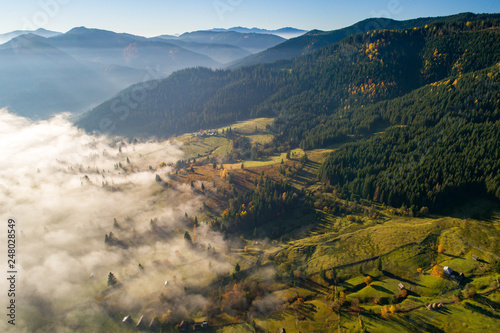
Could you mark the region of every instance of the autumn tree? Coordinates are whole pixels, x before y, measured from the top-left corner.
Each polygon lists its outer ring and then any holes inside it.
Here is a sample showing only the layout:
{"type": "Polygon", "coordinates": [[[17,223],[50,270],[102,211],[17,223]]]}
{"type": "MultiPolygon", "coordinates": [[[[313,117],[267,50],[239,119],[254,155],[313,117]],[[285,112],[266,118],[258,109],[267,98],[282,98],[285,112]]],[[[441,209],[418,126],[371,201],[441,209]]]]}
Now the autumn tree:
{"type": "Polygon", "coordinates": [[[444,276],[444,272],[443,267],[439,265],[434,265],[431,271],[431,274],[437,277],[442,277],[444,276]]]}
{"type": "Polygon", "coordinates": [[[441,243],[438,247],[438,253],[443,253],[444,251],[444,247],[441,243]]]}
{"type": "Polygon", "coordinates": [[[389,307],[386,305],[381,308],[381,316],[385,319],[387,319],[389,316],[389,307]]]}
{"type": "Polygon", "coordinates": [[[421,214],[419,215],[426,216],[430,214],[430,211],[428,207],[425,206],[421,208],[419,212],[421,214]]]}
{"type": "Polygon", "coordinates": [[[364,283],[365,282],[367,286],[370,286],[373,281],[373,280],[370,276],[366,276],[364,279],[364,283]]]}

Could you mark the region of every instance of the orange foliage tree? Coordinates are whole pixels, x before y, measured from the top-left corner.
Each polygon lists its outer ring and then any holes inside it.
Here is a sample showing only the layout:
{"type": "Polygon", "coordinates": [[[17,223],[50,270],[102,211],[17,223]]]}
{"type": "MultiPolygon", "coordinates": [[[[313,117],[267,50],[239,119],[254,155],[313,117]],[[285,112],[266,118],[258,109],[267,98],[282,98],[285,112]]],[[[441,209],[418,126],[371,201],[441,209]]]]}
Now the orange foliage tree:
{"type": "Polygon", "coordinates": [[[386,319],[387,318],[389,317],[389,309],[387,305],[386,305],[381,308],[381,313],[382,317],[386,319]]]}
{"type": "Polygon", "coordinates": [[[439,265],[434,265],[431,271],[431,274],[437,277],[442,277],[444,276],[444,272],[443,267],[439,265]]]}

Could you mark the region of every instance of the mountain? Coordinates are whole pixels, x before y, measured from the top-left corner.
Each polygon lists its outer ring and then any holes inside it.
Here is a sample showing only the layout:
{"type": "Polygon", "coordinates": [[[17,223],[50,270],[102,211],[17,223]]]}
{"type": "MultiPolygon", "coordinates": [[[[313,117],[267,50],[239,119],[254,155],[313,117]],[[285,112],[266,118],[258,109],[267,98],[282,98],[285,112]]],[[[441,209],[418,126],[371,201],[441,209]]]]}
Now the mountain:
{"type": "MultiPolygon", "coordinates": [[[[183,68],[201,66],[216,68],[220,63],[205,55],[186,49],[162,39],[154,40],[143,37],[126,34],[119,34],[109,31],[80,27],[52,37],[46,38],[32,34],[24,34],[0,46],[0,106],[9,106],[12,111],[20,115],[35,119],[46,118],[58,112],[83,112],[109,98],[122,89],[141,81],[168,76],[172,72],[183,68]]],[[[227,61],[243,57],[250,53],[237,49],[228,53],[227,61]]]]}
{"type": "Polygon", "coordinates": [[[256,64],[268,63],[283,59],[289,59],[302,54],[310,53],[340,41],[351,35],[370,31],[374,30],[387,29],[391,30],[406,29],[417,27],[422,27],[440,22],[469,22],[479,21],[490,18],[498,18],[500,15],[465,13],[444,17],[421,18],[403,21],[397,21],[392,19],[382,18],[372,18],[361,21],[351,26],[333,31],[327,31],[313,30],[299,37],[291,39],[283,43],[257,54],[253,55],[230,64],[229,68],[234,68],[256,64]]]}
{"type": "Polygon", "coordinates": [[[89,29],[82,27],[73,29],[62,35],[50,38],[50,44],[80,60],[85,61],[97,62],[109,65],[125,66],[138,69],[156,68],[162,75],[167,75],[174,71],[182,68],[198,66],[213,67],[218,67],[219,63],[208,57],[182,48],[176,45],[170,43],[166,40],[150,40],[144,37],[136,36],[128,34],[120,34],[109,31],[96,29],[89,29]]]}
{"type": "Polygon", "coordinates": [[[251,53],[257,53],[279,44],[285,41],[285,39],[271,34],[249,33],[242,33],[231,31],[224,32],[210,31],[194,31],[196,32],[185,33],[179,36],[178,39],[184,41],[206,44],[218,44],[234,46],[245,50],[251,53]]]}
{"type": "Polygon", "coordinates": [[[179,36],[164,35],[151,39],[165,41],[183,48],[209,57],[222,64],[228,64],[269,48],[282,43],[286,39],[270,34],[229,31],[218,31],[215,29],[210,31],[199,31],[183,34],[179,36]]]}
{"type": "Polygon", "coordinates": [[[290,27],[283,28],[275,30],[270,30],[257,28],[233,27],[228,29],[217,28],[209,30],[210,31],[223,32],[228,31],[232,31],[246,34],[251,33],[267,34],[271,34],[279,36],[283,38],[288,39],[298,37],[306,33],[308,31],[294,28],[290,27]]]}
{"type": "Polygon", "coordinates": [[[187,50],[209,57],[214,60],[221,64],[227,64],[246,57],[252,54],[252,53],[239,47],[231,45],[221,44],[205,43],[201,43],[186,41],[182,40],[178,38],[167,38],[169,43],[180,47],[187,50]]]}
{"type": "MultiPolygon", "coordinates": [[[[79,120],[78,125],[89,131],[96,130],[103,118],[110,122],[113,134],[128,136],[149,136],[166,137],[175,134],[226,125],[241,120],[265,116],[278,116],[270,129],[275,135],[273,145],[277,151],[287,151],[295,147],[310,149],[343,144],[355,138],[364,138],[335,152],[320,169],[320,176],[341,192],[359,198],[373,198],[393,206],[409,203],[415,209],[426,206],[439,210],[451,202],[462,202],[467,194],[490,195],[500,199],[500,163],[497,155],[500,150],[497,138],[500,126],[500,20],[494,16],[490,19],[464,22],[441,22],[423,27],[399,30],[380,30],[351,36],[341,42],[302,56],[269,64],[252,66],[230,71],[215,71],[200,68],[180,71],[159,82],[143,101],[129,108],[117,98],[100,105],[79,120]],[[121,119],[113,113],[113,106],[127,109],[121,119]]],[[[136,88],[132,87],[121,94],[131,94],[136,88]]]]}
{"type": "MultiPolygon", "coordinates": [[[[238,120],[284,112],[296,114],[298,123],[289,121],[287,125],[290,131],[282,135],[284,140],[303,140],[304,149],[316,145],[307,138],[308,126],[316,126],[316,119],[311,114],[328,114],[343,107],[372,103],[400,96],[418,88],[457,73],[456,62],[461,62],[461,66],[468,72],[490,66],[500,60],[498,27],[489,29],[482,28],[479,33],[469,27],[461,28],[462,23],[439,23],[429,28],[381,31],[354,35],[343,41],[309,54],[291,59],[270,64],[258,65],[231,71],[212,71],[205,69],[191,69],[175,73],[167,79],[160,81],[156,89],[130,113],[130,119],[123,123],[117,120],[114,134],[129,135],[149,135],[166,136],[232,122],[238,120]],[[433,63],[434,51],[441,48],[446,49],[445,62],[435,66],[425,66],[428,62],[433,63]],[[461,32],[457,37],[453,29],[461,32]],[[373,89],[368,95],[366,89],[373,89]]],[[[80,125],[89,130],[93,130],[99,118],[110,114],[111,100],[101,105],[88,114],[80,121],[80,125]]],[[[469,26],[481,27],[481,20],[469,26]]],[[[131,91],[133,86],[124,92],[131,91]]]]}
{"type": "Polygon", "coordinates": [[[117,87],[108,81],[105,76],[96,72],[79,62],[69,55],[50,45],[45,38],[32,34],[24,34],[0,46],[0,105],[9,106],[12,111],[34,119],[46,118],[56,113],[88,107],[88,101],[99,101],[109,97],[117,87]]]}
{"type": "Polygon", "coordinates": [[[25,30],[19,30],[4,34],[0,34],[0,44],[2,44],[14,38],[27,34],[32,34],[47,38],[56,36],[62,34],[59,32],[51,31],[43,29],[44,28],[40,28],[38,29],[33,31],[25,30]]]}

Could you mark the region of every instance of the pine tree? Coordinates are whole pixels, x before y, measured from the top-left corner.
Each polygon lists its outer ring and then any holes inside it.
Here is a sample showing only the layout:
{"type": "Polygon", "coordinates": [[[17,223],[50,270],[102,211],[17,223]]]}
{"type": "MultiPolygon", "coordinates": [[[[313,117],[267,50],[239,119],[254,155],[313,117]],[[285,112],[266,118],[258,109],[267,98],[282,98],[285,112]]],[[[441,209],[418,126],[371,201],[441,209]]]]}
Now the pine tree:
{"type": "Polygon", "coordinates": [[[118,282],[116,278],[112,272],[110,272],[108,276],[108,283],[107,281],[108,286],[110,286],[114,287],[117,283],[118,282]]]}
{"type": "Polygon", "coordinates": [[[239,264],[238,262],[235,266],[235,272],[239,272],[241,269],[240,265],[239,264]]]}
{"type": "Polygon", "coordinates": [[[188,245],[193,245],[192,239],[188,231],[186,231],[184,235],[184,239],[188,245]]]}

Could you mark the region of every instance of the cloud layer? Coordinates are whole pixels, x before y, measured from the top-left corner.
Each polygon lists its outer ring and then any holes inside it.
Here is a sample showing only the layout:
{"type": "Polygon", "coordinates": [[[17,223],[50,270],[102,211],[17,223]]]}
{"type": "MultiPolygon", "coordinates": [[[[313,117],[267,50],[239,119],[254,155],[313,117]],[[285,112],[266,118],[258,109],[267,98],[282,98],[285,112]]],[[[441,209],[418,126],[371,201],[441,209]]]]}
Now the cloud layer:
{"type": "MultiPolygon", "coordinates": [[[[0,110],[0,206],[3,224],[0,230],[0,243],[5,244],[7,237],[6,221],[11,217],[17,221],[17,252],[19,279],[17,283],[18,325],[15,331],[35,331],[37,327],[57,327],[62,330],[72,308],[80,307],[86,311],[95,306],[96,296],[106,289],[107,274],[112,271],[123,285],[124,308],[134,310],[134,306],[127,307],[126,301],[133,303],[141,299],[157,299],[150,295],[165,292],[164,280],[170,280],[168,293],[179,293],[194,279],[206,278],[207,282],[218,274],[227,273],[232,266],[211,256],[207,250],[208,245],[222,247],[224,243],[221,236],[204,226],[197,229],[198,248],[189,248],[183,240],[185,213],[191,214],[200,208],[201,200],[192,193],[188,186],[180,185],[167,189],[154,182],[156,172],[166,179],[169,167],[157,169],[160,162],[174,162],[183,156],[179,148],[166,142],[155,142],[131,144],[112,138],[87,135],[76,128],[62,115],[47,121],[32,122],[0,110]],[[106,245],[103,238],[111,232],[116,243],[106,245]],[[144,270],[137,267],[140,262],[144,270]]],[[[201,295],[185,295],[175,299],[188,307],[203,307],[205,301],[201,295]]],[[[3,319],[0,323],[0,331],[11,329],[3,319]]],[[[8,286],[3,278],[0,288],[3,295],[8,286]]],[[[7,271],[6,256],[0,267],[3,272],[7,271]]],[[[2,296],[2,307],[8,300],[2,296]]]]}

